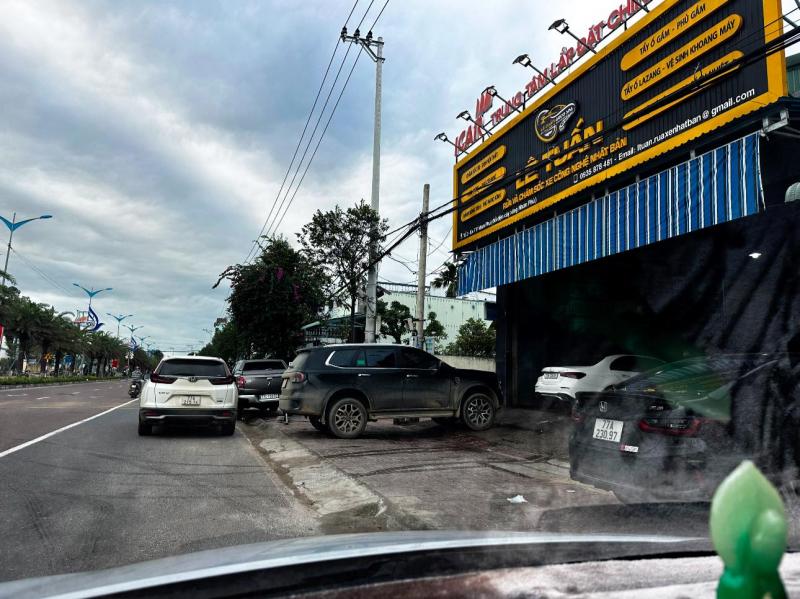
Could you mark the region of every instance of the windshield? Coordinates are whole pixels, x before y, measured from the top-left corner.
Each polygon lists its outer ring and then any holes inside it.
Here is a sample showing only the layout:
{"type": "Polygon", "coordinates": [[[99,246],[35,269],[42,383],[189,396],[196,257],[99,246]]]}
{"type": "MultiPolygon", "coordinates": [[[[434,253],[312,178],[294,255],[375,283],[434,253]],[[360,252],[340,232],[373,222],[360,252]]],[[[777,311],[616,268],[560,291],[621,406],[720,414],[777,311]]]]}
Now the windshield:
{"type": "MultiPolygon", "coordinates": [[[[459,0],[0,0],[0,556],[0,597],[3,581],[92,571],[264,542],[339,539],[334,535],[394,533],[414,544],[412,533],[475,535],[520,533],[581,544],[573,535],[604,535],[602,542],[587,543],[585,560],[615,560],[630,534],[658,544],[667,537],[696,538],[698,551],[714,551],[709,518],[723,512],[734,522],[766,523],[742,512],[753,496],[787,518],[785,548],[800,550],[800,0],[459,0]],[[741,467],[757,483],[712,510],[715,495],[741,467]]],[[[581,550],[559,548],[552,559],[565,563],[584,560],[581,550]]]]}
{"type": "Polygon", "coordinates": [[[262,361],[253,361],[245,362],[243,366],[243,372],[248,372],[252,373],[261,372],[269,370],[283,370],[287,367],[281,360],[264,360],[262,361]]]}

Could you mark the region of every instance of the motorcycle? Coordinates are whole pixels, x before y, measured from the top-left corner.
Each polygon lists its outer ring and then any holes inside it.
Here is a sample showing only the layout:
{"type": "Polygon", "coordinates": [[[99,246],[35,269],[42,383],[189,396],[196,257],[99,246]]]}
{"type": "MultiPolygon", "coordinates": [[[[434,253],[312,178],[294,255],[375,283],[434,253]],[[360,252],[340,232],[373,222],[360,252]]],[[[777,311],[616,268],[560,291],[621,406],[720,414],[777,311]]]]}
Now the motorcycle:
{"type": "Polygon", "coordinates": [[[138,379],[131,381],[128,392],[131,398],[136,398],[140,395],[142,387],[142,380],[138,379]]]}

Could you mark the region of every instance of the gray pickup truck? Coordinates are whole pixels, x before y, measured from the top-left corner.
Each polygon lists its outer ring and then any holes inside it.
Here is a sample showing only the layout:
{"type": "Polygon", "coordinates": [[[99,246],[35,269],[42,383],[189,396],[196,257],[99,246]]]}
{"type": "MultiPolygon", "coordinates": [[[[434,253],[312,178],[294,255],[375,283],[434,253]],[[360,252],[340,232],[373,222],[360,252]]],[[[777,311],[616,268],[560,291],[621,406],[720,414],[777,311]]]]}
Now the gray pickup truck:
{"type": "Polygon", "coordinates": [[[241,416],[246,408],[253,408],[258,410],[263,414],[268,414],[277,410],[282,381],[281,377],[287,366],[283,360],[275,359],[253,359],[251,360],[240,360],[234,365],[233,373],[238,388],[239,400],[238,409],[241,416]]]}

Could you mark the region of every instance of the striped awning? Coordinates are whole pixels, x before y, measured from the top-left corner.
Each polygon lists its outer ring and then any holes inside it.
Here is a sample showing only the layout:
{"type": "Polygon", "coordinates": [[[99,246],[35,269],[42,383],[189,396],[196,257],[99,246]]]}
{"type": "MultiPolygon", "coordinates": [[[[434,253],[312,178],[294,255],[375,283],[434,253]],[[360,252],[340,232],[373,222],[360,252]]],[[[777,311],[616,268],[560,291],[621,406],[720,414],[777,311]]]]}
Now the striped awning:
{"type": "Polygon", "coordinates": [[[470,253],[459,270],[459,294],[496,287],[619,253],[759,212],[763,207],[763,194],[759,169],[759,136],[754,133],[609,194],[470,253]]]}

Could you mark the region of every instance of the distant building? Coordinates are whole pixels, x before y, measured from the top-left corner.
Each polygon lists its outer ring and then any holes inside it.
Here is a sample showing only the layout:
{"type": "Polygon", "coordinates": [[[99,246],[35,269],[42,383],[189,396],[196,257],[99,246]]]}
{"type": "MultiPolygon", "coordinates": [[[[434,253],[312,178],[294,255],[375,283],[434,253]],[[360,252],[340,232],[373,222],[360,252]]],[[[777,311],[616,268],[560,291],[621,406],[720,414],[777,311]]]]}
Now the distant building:
{"type": "MultiPolygon", "coordinates": [[[[425,299],[425,320],[430,312],[434,312],[438,321],[442,323],[447,336],[443,343],[450,343],[457,337],[459,329],[469,318],[476,318],[488,322],[494,321],[495,302],[493,294],[485,293],[477,293],[465,298],[449,298],[437,295],[431,295],[429,289],[425,299]]],[[[333,310],[331,317],[324,322],[316,321],[303,327],[305,346],[339,343],[346,337],[350,327],[349,311],[344,306],[333,310]]],[[[416,286],[408,284],[381,282],[379,299],[389,305],[395,301],[409,308],[411,315],[416,318],[416,286]]],[[[360,308],[355,325],[357,339],[362,339],[365,319],[362,306],[360,308]]],[[[413,336],[410,331],[402,337],[402,343],[411,345],[413,336]]],[[[381,337],[380,342],[392,341],[391,338],[381,337]]]]}

